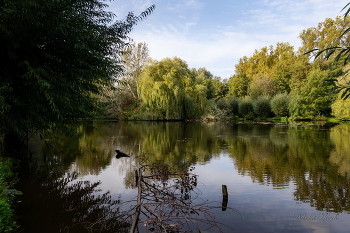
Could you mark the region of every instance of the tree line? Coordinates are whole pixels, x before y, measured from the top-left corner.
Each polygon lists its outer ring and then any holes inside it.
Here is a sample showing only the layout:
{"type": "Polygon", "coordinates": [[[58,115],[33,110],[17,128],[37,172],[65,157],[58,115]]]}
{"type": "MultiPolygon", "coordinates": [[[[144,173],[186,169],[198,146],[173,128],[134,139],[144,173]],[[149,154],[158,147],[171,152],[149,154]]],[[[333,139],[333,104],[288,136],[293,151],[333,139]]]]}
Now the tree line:
{"type": "Polygon", "coordinates": [[[314,58],[318,52],[333,46],[340,46],[345,47],[349,45],[349,36],[341,35],[346,29],[347,17],[337,17],[333,19],[328,18],[316,26],[303,30],[300,34],[301,46],[297,50],[287,42],[282,42],[255,50],[251,57],[243,56],[235,66],[234,74],[227,80],[215,76],[205,68],[189,68],[185,61],[177,57],[163,59],[159,61],[150,58],[147,44],[143,43],[134,44],[123,51],[122,59],[128,75],[123,76],[116,89],[110,92],[105,100],[107,107],[108,116],[131,120],[167,120],[200,119],[209,120],[233,118],[254,118],[285,117],[293,120],[304,119],[323,119],[330,116],[345,119],[350,117],[350,103],[348,99],[344,99],[344,90],[336,92],[338,85],[349,83],[349,78],[345,71],[349,68],[346,64],[346,58],[338,57],[335,62],[336,54],[331,55],[325,54],[328,60],[321,56],[314,58]]]}

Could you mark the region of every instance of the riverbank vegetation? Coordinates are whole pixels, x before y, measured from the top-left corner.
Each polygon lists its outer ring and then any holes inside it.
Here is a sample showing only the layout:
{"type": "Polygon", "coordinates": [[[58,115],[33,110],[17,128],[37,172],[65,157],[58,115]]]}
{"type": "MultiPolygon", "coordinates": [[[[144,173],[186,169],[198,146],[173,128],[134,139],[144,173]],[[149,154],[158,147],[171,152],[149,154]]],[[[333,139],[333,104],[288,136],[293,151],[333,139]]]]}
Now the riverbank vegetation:
{"type": "Polygon", "coordinates": [[[335,117],[341,120],[350,120],[349,100],[344,99],[345,90],[338,87],[349,83],[349,78],[346,72],[349,68],[341,57],[332,54],[327,61],[321,56],[314,58],[317,54],[316,47],[319,51],[331,46],[348,46],[350,38],[346,34],[340,36],[346,29],[345,23],[347,18],[338,17],[334,19],[327,19],[316,26],[304,30],[300,33],[301,47],[296,49],[287,42],[283,42],[257,49],[252,55],[241,57],[235,67],[234,74],[228,79],[223,79],[215,76],[205,68],[190,68],[185,61],[177,57],[163,59],[159,61],[153,60],[149,57],[147,44],[143,43],[135,44],[126,50],[122,58],[125,62],[125,67],[129,72],[109,95],[109,99],[106,99],[108,117],[116,117],[123,120],[201,120],[205,121],[226,120],[269,119],[282,120],[324,120],[328,117],[335,117]]]}
{"type": "MultiPolygon", "coordinates": [[[[12,187],[15,181],[11,168],[11,161],[1,156],[8,156],[20,160],[24,164],[29,161],[28,139],[35,135],[42,135],[47,132],[68,132],[72,124],[85,119],[93,119],[99,117],[112,117],[125,120],[202,120],[206,121],[227,120],[264,119],[273,118],[286,120],[325,119],[325,117],[334,116],[340,119],[350,119],[350,113],[346,89],[336,89],[341,85],[347,85],[349,79],[345,72],[348,68],[344,59],[335,57],[337,61],[310,58],[318,52],[305,53],[316,48],[321,50],[330,46],[348,46],[350,40],[347,35],[340,36],[345,29],[345,19],[339,17],[335,19],[327,19],[316,27],[310,28],[301,32],[300,37],[303,45],[297,50],[287,42],[283,42],[256,50],[250,57],[243,56],[235,67],[234,74],[228,80],[215,76],[205,68],[190,68],[185,61],[178,57],[168,58],[157,61],[150,58],[146,43],[132,44],[128,35],[136,24],[151,14],[155,7],[153,4],[138,16],[130,12],[124,20],[115,20],[115,15],[104,10],[107,6],[103,1],[95,0],[54,1],[32,0],[5,1],[1,3],[0,27],[2,71],[0,86],[0,134],[4,146],[1,151],[0,162],[0,232],[12,231],[15,227],[11,205],[15,195],[21,193],[12,187]]],[[[101,165],[108,166],[109,154],[97,161],[96,152],[91,149],[93,144],[77,140],[74,142],[87,149],[78,153],[92,156],[78,159],[77,163],[86,164],[93,160],[97,172],[101,165]]],[[[90,194],[97,184],[87,185],[81,188],[88,191],[88,201],[102,203],[109,202],[109,198],[95,199],[90,194]]],[[[143,145],[158,149],[159,155],[163,154],[162,146],[157,147],[146,141],[143,145]]],[[[74,179],[69,178],[58,180],[58,187],[74,179]]],[[[71,206],[60,205],[62,213],[70,212],[71,206]]],[[[211,144],[207,142],[208,150],[202,150],[203,160],[205,160],[211,144]]],[[[40,187],[46,192],[56,188],[48,185],[40,187]]],[[[74,158],[70,153],[70,157],[59,157],[64,161],[71,162],[74,158]]],[[[165,139],[164,145],[171,146],[167,137],[160,137],[165,139]]],[[[60,191],[70,197],[70,189],[60,191]]],[[[86,223],[86,216],[81,215],[81,221],[86,223]]],[[[52,213],[51,219],[56,219],[56,213],[52,213]]],[[[90,142],[102,144],[95,139],[90,142]]],[[[27,199],[26,203],[37,204],[27,199]]],[[[63,151],[70,148],[58,147],[63,151]]]]}
{"type": "Polygon", "coordinates": [[[96,0],[64,0],[60,1],[46,0],[20,0],[16,1],[0,0],[0,7],[0,57],[2,62],[0,66],[0,174],[0,232],[11,232],[15,227],[11,205],[15,195],[21,193],[12,187],[15,181],[12,175],[12,163],[21,164],[17,169],[22,172],[32,156],[27,143],[31,137],[49,132],[57,132],[74,133],[75,127],[71,125],[85,119],[94,119],[103,109],[103,104],[100,97],[107,90],[113,90],[113,85],[124,72],[123,66],[120,57],[122,49],[130,44],[131,40],[128,36],[134,26],[154,11],[156,5],[152,5],[138,16],[131,12],[122,20],[116,20],[116,15],[106,10],[107,6],[106,1],[96,0]]]}
{"type": "Polygon", "coordinates": [[[4,62],[0,64],[2,72],[0,86],[0,132],[4,134],[4,154],[21,159],[25,158],[28,150],[27,143],[29,138],[49,130],[57,132],[66,132],[70,130],[72,124],[82,119],[95,118],[103,106],[99,97],[104,91],[113,89],[113,83],[117,82],[124,71],[120,57],[121,51],[130,44],[131,40],[128,36],[134,26],[154,11],[155,5],[150,6],[138,16],[131,12],[122,20],[116,20],[116,15],[106,10],[108,6],[105,1],[95,0],[51,1],[30,0],[8,1],[1,1],[0,18],[1,58],[4,62]]]}
{"type": "Polygon", "coordinates": [[[12,204],[14,200],[14,196],[22,193],[18,191],[13,188],[14,183],[15,185],[16,180],[14,175],[12,171],[12,160],[0,157],[0,232],[10,232],[16,228],[16,223],[14,217],[14,212],[12,204]]]}

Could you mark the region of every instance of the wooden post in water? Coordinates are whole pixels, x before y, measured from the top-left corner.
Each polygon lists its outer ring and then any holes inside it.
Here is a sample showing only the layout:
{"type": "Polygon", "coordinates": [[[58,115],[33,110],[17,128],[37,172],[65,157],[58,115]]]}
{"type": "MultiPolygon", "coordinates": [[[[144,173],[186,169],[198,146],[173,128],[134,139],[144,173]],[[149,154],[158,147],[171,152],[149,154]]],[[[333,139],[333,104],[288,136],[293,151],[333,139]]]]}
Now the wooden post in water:
{"type": "Polygon", "coordinates": [[[138,184],[138,178],[139,180],[138,170],[135,170],[135,185],[137,188],[138,184]]]}
{"type": "Polygon", "coordinates": [[[136,181],[136,185],[138,189],[137,202],[135,213],[133,217],[133,220],[131,226],[129,230],[129,233],[134,233],[137,227],[138,227],[139,217],[139,216],[141,212],[141,198],[142,190],[141,181],[142,177],[141,168],[139,168],[139,169],[135,171],[136,181]]]}
{"type": "Polygon", "coordinates": [[[227,187],[226,185],[222,185],[222,194],[223,198],[222,205],[222,211],[226,211],[228,202],[228,194],[227,187]]]}

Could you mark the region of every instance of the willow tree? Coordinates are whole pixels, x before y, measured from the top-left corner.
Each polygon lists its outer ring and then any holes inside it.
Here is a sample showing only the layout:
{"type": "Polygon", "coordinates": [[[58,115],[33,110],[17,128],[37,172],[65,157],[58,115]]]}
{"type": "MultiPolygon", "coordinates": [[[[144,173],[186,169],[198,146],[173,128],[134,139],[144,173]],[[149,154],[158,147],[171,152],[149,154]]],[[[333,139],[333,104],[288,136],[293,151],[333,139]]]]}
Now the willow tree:
{"type": "Polygon", "coordinates": [[[140,79],[141,97],[144,104],[152,111],[157,111],[162,113],[164,119],[182,119],[200,114],[204,107],[206,98],[206,90],[205,86],[196,84],[195,78],[188,68],[187,64],[179,58],[176,57],[171,59],[167,58],[160,61],[153,61],[151,64],[147,65],[141,75],[140,79]]]}
{"type": "Polygon", "coordinates": [[[18,143],[26,141],[30,135],[38,133],[46,129],[52,129],[67,123],[86,118],[92,118],[99,108],[99,102],[95,96],[101,93],[102,89],[111,87],[123,69],[120,60],[120,52],[130,41],[128,36],[134,25],[144,18],[153,11],[154,5],[147,9],[139,17],[130,12],[124,20],[113,20],[116,16],[112,13],[105,10],[107,6],[103,0],[0,0],[0,54],[1,60],[0,67],[1,71],[0,82],[0,114],[1,130],[5,135],[5,146],[9,142],[16,148],[18,143]]]}

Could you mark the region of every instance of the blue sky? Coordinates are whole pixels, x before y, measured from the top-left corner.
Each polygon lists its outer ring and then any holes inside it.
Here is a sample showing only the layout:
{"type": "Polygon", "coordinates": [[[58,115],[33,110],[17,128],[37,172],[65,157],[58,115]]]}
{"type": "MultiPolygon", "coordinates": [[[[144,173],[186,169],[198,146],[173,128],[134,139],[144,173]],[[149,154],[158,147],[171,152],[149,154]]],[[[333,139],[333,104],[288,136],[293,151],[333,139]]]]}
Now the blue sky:
{"type": "Polygon", "coordinates": [[[130,10],[138,14],[153,4],[157,5],[155,11],[143,21],[136,25],[130,36],[137,42],[147,42],[150,52],[150,56],[154,59],[159,60],[176,56],[187,62],[189,68],[197,68],[204,67],[212,73],[224,79],[234,74],[234,68],[240,58],[244,56],[251,56],[255,49],[259,49],[265,46],[274,45],[278,42],[288,42],[297,49],[300,45],[299,35],[302,30],[315,26],[327,18],[334,18],[342,14],[341,9],[347,4],[349,0],[247,0],[243,1],[233,0],[117,0],[110,2],[105,2],[110,6],[108,10],[116,14],[119,19],[123,19],[130,10]]]}

